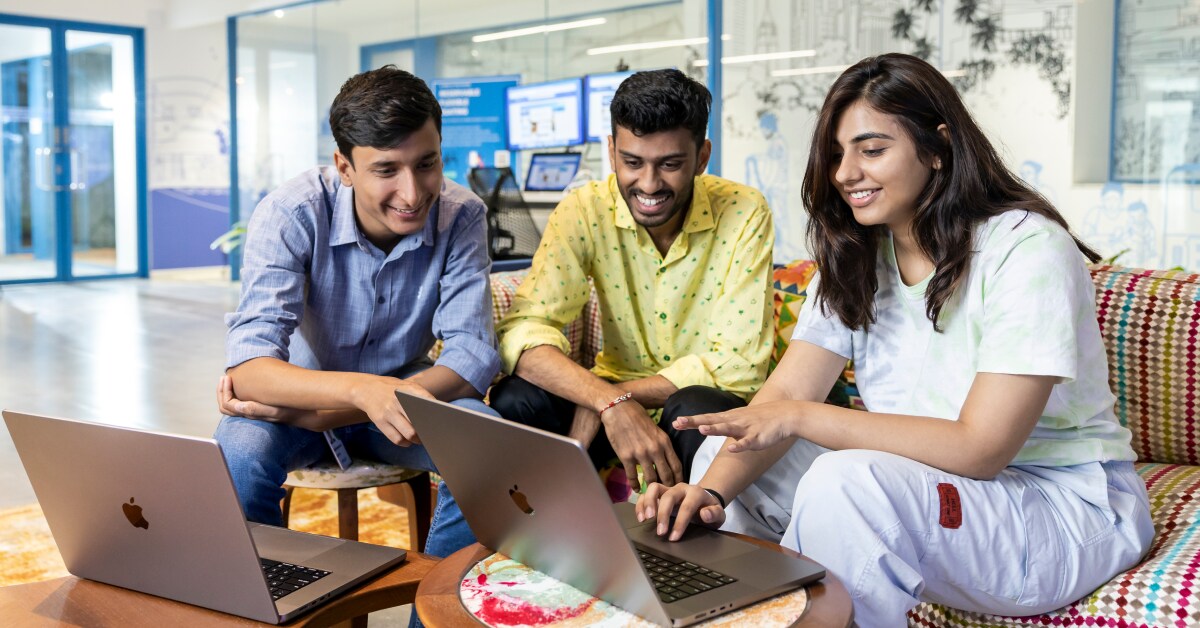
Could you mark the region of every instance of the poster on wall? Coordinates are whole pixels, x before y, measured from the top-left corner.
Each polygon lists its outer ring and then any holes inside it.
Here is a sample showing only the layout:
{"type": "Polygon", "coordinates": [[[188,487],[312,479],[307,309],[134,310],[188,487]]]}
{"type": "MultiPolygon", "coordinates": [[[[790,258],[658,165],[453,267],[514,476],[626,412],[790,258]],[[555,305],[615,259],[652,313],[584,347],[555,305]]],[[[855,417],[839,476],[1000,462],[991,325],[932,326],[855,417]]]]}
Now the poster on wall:
{"type": "Polygon", "coordinates": [[[468,187],[467,176],[472,166],[496,166],[496,152],[507,151],[507,139],[505,135],[505,89],[519,84],[519,75],[452,79],[435,79],[432,83],[433,92],[442,108],[442,141],[444,176],[468,187]]]}

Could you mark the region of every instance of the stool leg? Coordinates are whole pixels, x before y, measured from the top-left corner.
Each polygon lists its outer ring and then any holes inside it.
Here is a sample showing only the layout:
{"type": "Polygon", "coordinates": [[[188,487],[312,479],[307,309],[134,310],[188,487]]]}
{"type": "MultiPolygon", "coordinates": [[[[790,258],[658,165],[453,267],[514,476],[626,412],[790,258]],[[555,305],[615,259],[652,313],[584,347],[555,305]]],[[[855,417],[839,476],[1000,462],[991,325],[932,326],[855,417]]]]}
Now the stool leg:
{"type": "Polygon", "coordinates": [[[358,541],[358,510],[357,489],[353,488],[337,489],[338,499],[339,538],[358,541]]]}
{"type": "Polygon", "coordinates": [[[423,473],[398,484],[381,486],[376,489],[379,498],[383,501],[400,506],[405,509],[408,515],[410,536],[409,547],[416,551],[422,551],[428,536],[432,515],[432,502],[429,489],[430,483],[429,473],[423,473]]]}
{"type": "Polygon", "coordinates": [[[429,534],[432,517],[432,501],[430,489],[431,481],[428,473],[423,473],[406,481],[413,498],[414,508],[412,517],[415,521],[415,525],[410,528],[415,531],[417,551],[423,551],[429,534]]]}
{"type": "Polygon", "coordinates": [[[289,526],[290,506],[294,489],[294,487],[289,486],[285,486],[285,496],[282,502],[281,508],[282,514],[282,527],[286,528],[289,526]]]}

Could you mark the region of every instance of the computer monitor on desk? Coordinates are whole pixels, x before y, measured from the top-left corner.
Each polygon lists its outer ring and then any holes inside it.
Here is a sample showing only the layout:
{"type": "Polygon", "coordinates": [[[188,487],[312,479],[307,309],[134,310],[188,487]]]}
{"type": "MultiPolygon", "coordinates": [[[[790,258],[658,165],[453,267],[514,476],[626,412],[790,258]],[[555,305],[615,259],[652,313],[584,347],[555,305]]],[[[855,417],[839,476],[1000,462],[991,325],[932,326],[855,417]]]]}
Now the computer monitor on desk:
{"type": "Polygon", "coordinates": [[[578,171],[581,162],[582,154],[578,153],[536,153],[532,155],[526,175],[524,188],[525,192],[563,192],[573,179],[578,171]]]}

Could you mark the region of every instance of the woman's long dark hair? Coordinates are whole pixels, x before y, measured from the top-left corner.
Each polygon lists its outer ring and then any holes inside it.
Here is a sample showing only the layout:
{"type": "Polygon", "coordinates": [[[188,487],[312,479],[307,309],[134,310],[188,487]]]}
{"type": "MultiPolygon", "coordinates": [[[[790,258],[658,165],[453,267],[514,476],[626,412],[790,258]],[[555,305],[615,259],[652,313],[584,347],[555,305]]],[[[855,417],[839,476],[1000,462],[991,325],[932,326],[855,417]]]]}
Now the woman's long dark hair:
{"type": "MultiPolygon", "coordinates": [[[[975,228],[980,223],[1007,210],[1020,209],[1043,215],[1069,230],[1066,221],[1048,200],[1017,178],[1006,166],[966,108],[951,83],[933,66],[914,56],[894,53],[867,58],[850,67],[836,80],[826,98],[817,121],[803,184],[803,203],[810,218],[806,235],[822,276],[816,297],[824,312],[832,311],[850,329],[865,329],[875,322],[874,295],[879,287],[875,267],[879,242],[887,227],[860,225],[832,182],[837,126],[844,111],[860,100],[875,111],[893,116],[914,142],[919,158],[925,163],[941,162],[918,197],[911,232],[922,253],[935,263],[935,272],[927,288],[926,314],[939,332],[938,315],[968,272],[975,228]],[[936,130],[944,123],[949,130],[946,136],[936,130]]],[[[1097,253],[1075,238],[1076,245],[1091,262],[1100,260],[1097,253]]]]}

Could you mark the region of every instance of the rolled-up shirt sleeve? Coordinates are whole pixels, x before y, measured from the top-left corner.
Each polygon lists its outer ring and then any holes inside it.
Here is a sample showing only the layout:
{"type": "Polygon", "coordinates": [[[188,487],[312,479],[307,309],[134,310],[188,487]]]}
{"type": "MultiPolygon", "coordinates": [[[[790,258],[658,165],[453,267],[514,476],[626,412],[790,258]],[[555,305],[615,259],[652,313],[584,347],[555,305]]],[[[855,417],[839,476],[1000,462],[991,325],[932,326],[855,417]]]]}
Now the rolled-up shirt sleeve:
{"type": "Polygon", "coordinates": [[[590,296],[591,290],[586,269],[589,237],[583,223],[582,207],[575,196],[570,196],[559,205],[550,217],[540,245],[534,256],[529,273],[519,286],[510,309],[502,321],[498,330],[502,369],[511,374],[524,351],[537,346],[550,345],[569,355],[571,346],[561,329],[580,315],[590,296]]]}
{"type": "Polygon", "coordinates": [[[286,361],[290,358],[289,345],[292,334],[303,316],[308,267],[312,258],[314,231],[305,214],[297,208],[273,206],[267,199],[256,209],[248,225],[243,254],[241,298],[237,311],[226,315],[226,368],[232,368],[248,360],[259,357],[271,357],[286,361]]]}
{"type": "Polygon", "coordinates": [[[459,213],[452,232],[446,271],[439,284],[441,297],[433,318],[433,333],[445,343],[435,364],[451,369],[481,393],[485,392],[500,367],[500,360],[495,341],[489,278],[490,262],[486,247],[486,218],[482,207],[477,211],[464,211],[459,213]]]}

